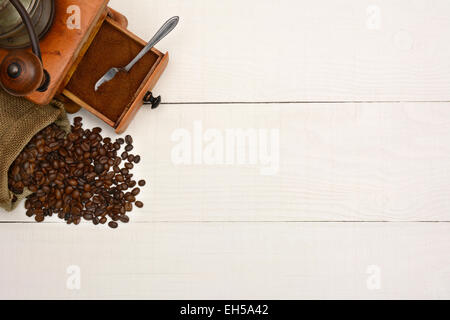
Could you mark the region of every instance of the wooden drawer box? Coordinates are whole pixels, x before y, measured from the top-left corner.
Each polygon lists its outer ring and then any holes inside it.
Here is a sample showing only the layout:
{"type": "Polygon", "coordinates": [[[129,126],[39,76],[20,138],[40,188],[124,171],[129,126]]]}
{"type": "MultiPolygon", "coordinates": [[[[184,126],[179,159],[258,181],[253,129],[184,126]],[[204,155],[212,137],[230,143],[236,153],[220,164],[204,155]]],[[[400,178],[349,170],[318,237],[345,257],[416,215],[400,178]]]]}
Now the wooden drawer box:
{"type": "Polygon", "coordinates": [[[95,93],[94,84],[112,67],[121,67],[127,65],[147,43],[123,27],[111,18],[107,17],[102,24],[63,91],[63,95],[100,118],[115,129],[118,134],[124,132],[143,103],[143,99],[148,90],[152,90],[168,63],[168,53],[164,54],[154,48],[148,53],[127,73],[118,73],[114,79],[104,84],[95,93]]]}

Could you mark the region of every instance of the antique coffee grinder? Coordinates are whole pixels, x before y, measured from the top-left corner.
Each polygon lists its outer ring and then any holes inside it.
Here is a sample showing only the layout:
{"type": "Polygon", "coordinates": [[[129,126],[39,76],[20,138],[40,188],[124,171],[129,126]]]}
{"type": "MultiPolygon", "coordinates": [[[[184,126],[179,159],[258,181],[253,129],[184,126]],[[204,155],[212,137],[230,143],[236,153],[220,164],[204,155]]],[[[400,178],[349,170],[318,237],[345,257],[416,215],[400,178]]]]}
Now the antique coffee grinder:
{"type": "Polygon", "coordinates": [[[27,95],[37,90],[41,92],[46,91],[50,82],[50,76],[43,66],[39,39],[43,37],[49,30],[54,18],[55,8],[54,0],[47,1],[43,0],[0,0],[0,48],[11,49],[10,53],[4,58],[0,66],[0,84],[9,94],[21,96],[27,95]],[[32,47],[32,52],[19,50],[30,46],[32,47]]]}
{"type": "Polygon", "coordinates": [[[151,104],[154,109],[160,102],[160,97],[154,98],[150,92],[167,66],[169,55],[154,48],[127,29],[128,23],[127,18],[118,12],[108,7],[109,0],[0,0],[0,86],[11,95],[22,96],[38,105],[45,105],[56,99],[63,102],[67,111],[73,113],[82,108],[86,109],[114,128],[118,134],[124,131],[143,104],[151,104]],[[142,51],[146,52],[128,73],[118,75],[98,90],[94,90],[96,82],[112,67],[124,67],[142,51]]]}

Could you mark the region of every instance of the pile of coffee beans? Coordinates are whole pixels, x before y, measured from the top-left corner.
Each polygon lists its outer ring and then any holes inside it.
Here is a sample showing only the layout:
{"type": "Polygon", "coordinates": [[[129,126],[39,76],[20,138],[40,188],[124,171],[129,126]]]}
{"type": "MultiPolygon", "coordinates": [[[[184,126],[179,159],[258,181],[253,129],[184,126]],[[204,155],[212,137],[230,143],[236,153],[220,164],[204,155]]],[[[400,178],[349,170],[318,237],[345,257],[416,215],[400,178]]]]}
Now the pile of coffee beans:
{"type": "Polygon", "coordinates": [[[90,221],[95,225],[108,223],[110,228],[117,228],[119,221],[125,223],[130,222],[127,213],[132,211],[134,206],[142,209],[143,203],[135,198],[140,194],[140,188],[145,185],[145,180],[135,181],[131,171],[140,161],[142,157],[130,153],[133,149],[133,139],[128,134],[125,139],[119,138],[114,141],[108,137],[103,138],[100,134],[102,130],[98,127],[91,130],[82,128],[82,117],[76,117],[69,134],[54,124],[50,125],[34,136],[15,161],[10,168],[8,178],[9,189],[16,194],[22,194],[27,187],[32,193],[26,200],[25,205],[27,216],[32,217],[38,222],[44,221],[45,217],[56,215],[70,224],[78,225],[82,219],[90,221]],[[122,145],[125,150],[119,155],[122,145]]]}

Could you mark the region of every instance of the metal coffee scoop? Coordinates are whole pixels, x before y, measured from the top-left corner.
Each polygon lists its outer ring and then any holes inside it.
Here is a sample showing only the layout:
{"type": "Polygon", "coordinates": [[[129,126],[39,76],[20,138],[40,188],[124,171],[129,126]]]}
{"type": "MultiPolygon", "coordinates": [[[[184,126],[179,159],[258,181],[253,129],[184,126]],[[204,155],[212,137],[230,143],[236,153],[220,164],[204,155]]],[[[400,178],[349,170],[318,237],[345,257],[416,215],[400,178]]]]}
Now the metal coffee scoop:
{"type": "Polygon", "coordinates": [[[123,72],[128,73],[139,60],[152,48],[161,40],[175,28],[179,21],[179,17],[175,16],[168,20],[158,31],[154,36],[135,58],[124,68],[120,67],[114,67],[108,70],[106,74],[101,78],[98,81],[95,85],[95,91],[97,91],[100,86],[105,83],[113,79],[118,72],[123,72]]]}

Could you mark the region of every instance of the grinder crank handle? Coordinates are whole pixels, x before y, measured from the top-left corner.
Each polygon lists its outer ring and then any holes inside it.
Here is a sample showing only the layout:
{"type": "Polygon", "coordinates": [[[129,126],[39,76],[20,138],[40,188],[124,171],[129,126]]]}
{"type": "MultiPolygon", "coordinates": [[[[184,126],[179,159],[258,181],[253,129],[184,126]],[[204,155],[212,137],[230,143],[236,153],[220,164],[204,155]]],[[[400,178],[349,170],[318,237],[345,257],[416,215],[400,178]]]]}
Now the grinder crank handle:
{"type": "Polygon", "coordinates": [[[129,72],[136,63],[152,48],[161,40],[175,28],[179,21],[179,17],[178,16],[174,16],[167,21],[158,31],[148,43],[139,53],[125,68],[126,72],[129,72]]]}

